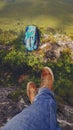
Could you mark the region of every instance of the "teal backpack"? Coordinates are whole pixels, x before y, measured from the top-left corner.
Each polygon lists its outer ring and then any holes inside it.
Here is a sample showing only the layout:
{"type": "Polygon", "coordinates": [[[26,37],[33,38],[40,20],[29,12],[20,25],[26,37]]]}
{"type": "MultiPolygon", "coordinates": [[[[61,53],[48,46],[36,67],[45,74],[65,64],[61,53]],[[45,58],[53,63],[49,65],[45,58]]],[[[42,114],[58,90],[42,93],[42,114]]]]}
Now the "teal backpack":
{"type": "Polygon", "coordinates": [[[35,26],[34,25],[31,25],[27,26],[25,30],[24,41],[25,48],[29,51],[32,51],[38,49],[38,48],[40,41],[40,33],[39,29],[35,26]]]}

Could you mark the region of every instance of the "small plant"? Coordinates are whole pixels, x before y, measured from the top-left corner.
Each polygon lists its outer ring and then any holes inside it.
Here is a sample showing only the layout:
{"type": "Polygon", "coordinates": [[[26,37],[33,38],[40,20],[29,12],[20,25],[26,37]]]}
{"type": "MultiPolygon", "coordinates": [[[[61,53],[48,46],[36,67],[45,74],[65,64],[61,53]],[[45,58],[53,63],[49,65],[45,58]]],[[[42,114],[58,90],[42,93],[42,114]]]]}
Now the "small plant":
{"type": "Polygon", "coordinates": [[[0,44],[7,45],[11,45],[9,44],[13,42],[11,41],[13,41],[17,38],[17,34],[15,32],[11,31],[3,31],[2,33],[1,31],[0,38],[0,44]]]}
{"type": "Polygon", "coordinates": [[[43,65],[43,55],[38,55],[40,56],[36,55],[34,57],[33,53],[30,53],[27,57],[27,65],[31,67],[32,67],[32,69],[37,71],[41,69],[43,65]]]}

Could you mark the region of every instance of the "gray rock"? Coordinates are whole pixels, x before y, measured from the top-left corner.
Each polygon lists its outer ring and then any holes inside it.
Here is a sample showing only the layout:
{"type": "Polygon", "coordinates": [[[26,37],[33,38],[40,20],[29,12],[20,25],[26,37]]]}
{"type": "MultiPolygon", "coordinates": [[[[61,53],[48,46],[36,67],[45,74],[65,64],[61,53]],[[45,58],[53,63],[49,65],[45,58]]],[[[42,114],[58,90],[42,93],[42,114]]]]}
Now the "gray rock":
{"type": "MultiPolygon", "coordinates": [[[[7,123],[5,122],[7,122],[14,116],[22,111],[29,103],[27,102],[25,102],[24,97],[23,99],[22,95],[20,95],[17,101],[15,101],[11,100],[9,96],[7,95],[14,91],[16,91],[16,88],[18,87],[6,88],[1,87],[0,90],[0,127],[1,127],[7,123]]],[[[66,105],[62,104],[59,104],[58,107],[58,113],[57,111],[58,115],[57,114],[58,118],[58,121],[60,124],[62,128],[62,130],[73,130],[73,107],[71,106],[66,105]]]]}
{"type": "MultiPolygon", "coordinates": [[[[42,44],[44,45],[41,45],[40,49],[44,50],[44,52],[45,54],[46,52],[45,57],[46,62],[48,60],[52,60],[57,59],[61,56],[61,52],[64,50],[69,48],[72,54],[73,52],[73,40],[66,35],[62,34],[56,34],[53,36],[56,40],[56,42],[54,43],[50,42],[52,41],[42,44]]],[[[44,37],[44,39],[46,39],[50,36],[45,34],[44,37]]]]}
{"type": "Polygon", "coordinates": [[[66,105],[62,104],[59,104],[58,109],[58,121],[63,129],[64,130],[73,130],[73,107],[71,106],[66,105]]]}

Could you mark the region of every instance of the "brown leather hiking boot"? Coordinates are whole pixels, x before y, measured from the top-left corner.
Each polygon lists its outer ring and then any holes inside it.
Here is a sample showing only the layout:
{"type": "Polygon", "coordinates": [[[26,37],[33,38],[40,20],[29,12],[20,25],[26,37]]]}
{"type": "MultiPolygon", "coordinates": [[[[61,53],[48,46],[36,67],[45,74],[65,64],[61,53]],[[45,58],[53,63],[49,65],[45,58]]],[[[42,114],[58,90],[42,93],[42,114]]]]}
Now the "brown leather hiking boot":
{"type": "Polygon", "coordinates": [[[41,83],[40,87],[46,87],[50,89],[51,90],[53,90],[53,88],[54,76],[52,71],[49,67],[45,67],[42,69],[41,78],[41,83]]]}
{"type": "Polygon", "coordinates": [[[35,83],[33,82],[29,82],[27,85],[27,96],[28,96],[31,103],[33,102],[35,97],[37,93],[37,88],[35,83]]]}

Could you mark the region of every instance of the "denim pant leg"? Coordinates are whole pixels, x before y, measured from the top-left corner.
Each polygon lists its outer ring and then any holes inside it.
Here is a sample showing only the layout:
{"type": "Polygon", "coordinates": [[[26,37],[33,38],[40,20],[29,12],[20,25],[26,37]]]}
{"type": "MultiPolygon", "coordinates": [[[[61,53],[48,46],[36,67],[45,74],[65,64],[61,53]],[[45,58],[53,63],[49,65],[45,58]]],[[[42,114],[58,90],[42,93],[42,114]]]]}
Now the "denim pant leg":
{"type": "Polygon", "coordinates": [[[24,109],[23,111],[11,119],[2,129],[3,130],[60,130],[60,128],[57,123],[56,110],[56,103],[52,92],[47,88],[41,88],[38,93],[36,97],[35,98],[34,102],[29,106],[25,108],[24,109]]]}

